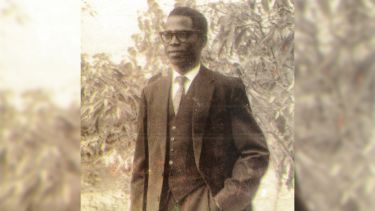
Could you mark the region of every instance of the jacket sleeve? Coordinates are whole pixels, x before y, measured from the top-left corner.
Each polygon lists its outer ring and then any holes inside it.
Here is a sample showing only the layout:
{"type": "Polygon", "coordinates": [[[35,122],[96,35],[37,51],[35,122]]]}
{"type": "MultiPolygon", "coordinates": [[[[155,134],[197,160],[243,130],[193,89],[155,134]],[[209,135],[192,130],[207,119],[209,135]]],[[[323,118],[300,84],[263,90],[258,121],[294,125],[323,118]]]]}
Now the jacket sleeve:
{"type": "Polygon", "coordinates": [[[235,146],[238,152],[238,157],[233,168],[231,177],[225,180],[224,187],[216,195],[214,199],[220,208],[225,211],[237,211],[242,210],[250,205],[253,198],[258,188],[261,178],[264,174],[268,166],[269,153],[265,138],[261,130],[253,117],[252,113],[243,83],[239,80],[235,84],[231,94],[231,101],[229,105],[232,131],[232,137],[235,146]]]}
{"type": "Polygon", "coordinates": [[[147,184],[148,160],[147,137],[147,106],[144,91],[142,91],[141,101],[139,105],[138,122],[138,132],[135,149],[133,163],[133,169],[131,181],[131,197],[130,195],[131,200],[130,211],[140,211],[145,210],[146,203],[147,189],[147,184]]]}

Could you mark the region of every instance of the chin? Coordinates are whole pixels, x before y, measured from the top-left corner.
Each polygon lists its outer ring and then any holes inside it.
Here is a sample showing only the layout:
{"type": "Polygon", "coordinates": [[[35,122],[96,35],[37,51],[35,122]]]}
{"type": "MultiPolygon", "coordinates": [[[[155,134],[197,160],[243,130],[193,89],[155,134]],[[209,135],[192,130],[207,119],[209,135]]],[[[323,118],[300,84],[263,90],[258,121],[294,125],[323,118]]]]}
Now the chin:
{"type": "Polygon", "coordinates": [[[184,67],[189,65],[189,62],[183,59],[169,59],[171,64],[172,64],[179,67],[184,67]]]}

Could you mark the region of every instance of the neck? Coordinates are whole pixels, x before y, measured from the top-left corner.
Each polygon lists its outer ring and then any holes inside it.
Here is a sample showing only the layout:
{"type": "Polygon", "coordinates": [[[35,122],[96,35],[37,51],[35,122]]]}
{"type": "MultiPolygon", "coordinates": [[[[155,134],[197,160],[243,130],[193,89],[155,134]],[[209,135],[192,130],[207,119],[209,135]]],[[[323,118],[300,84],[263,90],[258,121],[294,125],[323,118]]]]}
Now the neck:
{"type": "Polygon", "coordinates": [[[195,67],[199,65],[200,62],[198,60],[197,62],[191,63],[188,65],[179,66],[175,65],[172,65],[173,69],[182,75],[186,74],[187,73],[191,70],[195,68],[195,67]]]}

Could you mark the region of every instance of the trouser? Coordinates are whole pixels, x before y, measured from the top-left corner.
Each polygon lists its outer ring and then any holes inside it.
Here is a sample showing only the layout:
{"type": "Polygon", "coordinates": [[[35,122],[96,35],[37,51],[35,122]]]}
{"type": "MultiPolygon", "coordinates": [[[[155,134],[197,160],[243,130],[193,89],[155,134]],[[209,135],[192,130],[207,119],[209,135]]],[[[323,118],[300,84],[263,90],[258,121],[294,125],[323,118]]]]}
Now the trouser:
{"type": "Polygon", "coordinates": [[[203,185],[196,189],[190,193],[179,202],[175,202],[173,195],[169,189],[166,194],[161,201],[160,206],[160,211],[221,211],[216,205],[213,200],[213,197],[207,185],[203,185]]]}

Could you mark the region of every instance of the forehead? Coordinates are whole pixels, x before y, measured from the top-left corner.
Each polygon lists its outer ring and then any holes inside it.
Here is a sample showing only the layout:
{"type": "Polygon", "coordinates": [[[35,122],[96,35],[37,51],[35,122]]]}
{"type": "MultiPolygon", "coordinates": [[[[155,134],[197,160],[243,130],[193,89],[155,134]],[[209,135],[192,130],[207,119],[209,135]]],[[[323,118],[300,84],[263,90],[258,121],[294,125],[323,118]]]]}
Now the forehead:
{"type": "Polygon", "coordinates": [[[172,15],[174,16],[169,16],[167,19],[166,25],[166,30],[172,30],[170,31],[181,30],[189,30],[193,29],[193,23],[191,18],[187,16],[186,16],[172,15]]]}

